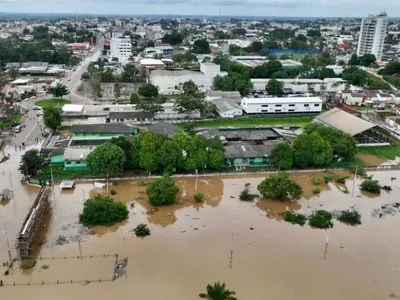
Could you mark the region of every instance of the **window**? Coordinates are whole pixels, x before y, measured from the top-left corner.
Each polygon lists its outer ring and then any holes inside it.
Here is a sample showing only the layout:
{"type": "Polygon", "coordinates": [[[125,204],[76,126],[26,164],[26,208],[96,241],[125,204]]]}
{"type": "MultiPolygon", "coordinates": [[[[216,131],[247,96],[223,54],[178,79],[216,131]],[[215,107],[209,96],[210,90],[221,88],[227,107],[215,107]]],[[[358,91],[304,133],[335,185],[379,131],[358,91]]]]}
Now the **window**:
{"type": "Polygon", "coordinates": [[[319,104],[314,104],[314,107],[319,107],[319,104]]]}
{"type": "Polygon", "coordinates": [[[261,107],[268,107],[268,105],[261,105],[261,107]]]}
{"type": "Polygon", "coordinates": [[[288,109],[289,112],[294,112],[296,110],[294,109],[288,109]]]}
{"type": "Polygon", "coordinates": [[[65,163],[68,165],[70,165],[72,163],[68,161],[68,162],[65,163]]]}
{"type": "Polygon", "coordinates": [[[277,109],[276,108],[275,112],[281,112],[283,110],[277,109]]]}
{"type": "Polygon", "coordinates": [[[294,104],[289,104],[289,107],[294,107],[296,105],[294,104]]]}
{"type": "Polygon", "coordinates": [[[275,107],[281,107],[283,105],[279,104],[275,104],[275,107]]]}
{"type": "Polygon", "coordinates": [[[304,107],[309,107],[309,104],[304,104],[304,107]]]}
{"type": "Polygon", "coordinates": [[[76,164],[80,164],[82,162],[78,161],[77,160],[76,164]]]}

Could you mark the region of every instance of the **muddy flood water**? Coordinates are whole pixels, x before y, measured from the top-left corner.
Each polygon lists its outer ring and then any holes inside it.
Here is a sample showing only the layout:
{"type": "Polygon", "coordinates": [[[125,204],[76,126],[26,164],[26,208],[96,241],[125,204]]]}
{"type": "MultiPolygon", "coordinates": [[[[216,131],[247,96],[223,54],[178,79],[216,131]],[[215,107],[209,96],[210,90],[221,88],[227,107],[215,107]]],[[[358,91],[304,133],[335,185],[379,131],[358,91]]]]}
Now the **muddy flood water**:
{"type": "MultiPolygon", "coordinates": [[[[400,201],[400,171],[370,172],[382,184],[392,185],[392,192],[382,192],[379,197],[361,193],[357,188],[361,180],[356,180],[356,188],[352,196],[353,180],[349,179],[345,185],[331,183],[318,185],[322,191],[317,197],[313,193],[311,178],[322,174],[303,173],[291,176],[303,187],[304,197],[297,202],[283,203],[261,199],[251,203],[240,201],[238,197],[247,182],[255,193],[257,185],[266,176],[220,177],[176,178],[179,187],[178,204],[154,210],[147,202],[143,180],[129,180],[117,183],[111,187],[117,192],[114,198],[127,203],[130,213],[127,221],[109,228],[97,227],[90,232],[81,229],[77,222],[84,199],[93,193],[106,191],[94,189],[93,183],[78,183],[74,191],[62,191],[55,186],[51,213],[41,234],[41,241],[33,253],[44,258],[56,257],[89,256],[94,257],[38,260],[34,270],[22,272],[17,263],[8,276],[3,276],[5,268],[0,266],[1,278],[6,285],[0,288],[0,299],[89,299],[182,300],[199,299],[198,294],[205,291],[206,284],[218,281],[225,282],[228,288],[235,291],[238,299],[305,299],[309,300],[332,299],[392,299],[400,296],[400,215],[372,218],[372,210],[384,204],[400,201]],[[279,213],[288,209],[307,213],[317,209],[348,209],[354,206],[362,215],[362,226],[352,227],[335,221],[334,227],[329,231],[329,244],[326,260],[324,254],[328,231],[293,225],[283,221],[279,213]],[[112,279],[115,255],[129,259],[127,274],[114,281],[106,281],[112,279]],[[132,229],[139,223],[148,224],[152,234],[144,239],[134,237],[132,229]],[[193,202],[193,196],[196,191],[204,193],[204,202],[200,204],[193,202]],[[88,283],[55,284],[59,282],[88,280],[88,283]],[[65,236],[65,245],[57,245],[58,236],[65,236]],[[15,281],[17,286],[7,286],[15,281]],[[343,193],[347,186],[349,193],[343,193]],[[134,207],[128,204],[134,200],[134,207]],[[391,181],[391,176],[399,179],[391,181]]],[[[9,240],[13,243],[30,204],[35,198],[37,187],[20,185],[14,180],[15,198],[8,204],[0,207],[0,257],[2,262],[8,260],[6,239],[3,229],[7,223],[9,240]]],[[[8,186],[8,173],[0,174],[0,189],[8,186]]]]}

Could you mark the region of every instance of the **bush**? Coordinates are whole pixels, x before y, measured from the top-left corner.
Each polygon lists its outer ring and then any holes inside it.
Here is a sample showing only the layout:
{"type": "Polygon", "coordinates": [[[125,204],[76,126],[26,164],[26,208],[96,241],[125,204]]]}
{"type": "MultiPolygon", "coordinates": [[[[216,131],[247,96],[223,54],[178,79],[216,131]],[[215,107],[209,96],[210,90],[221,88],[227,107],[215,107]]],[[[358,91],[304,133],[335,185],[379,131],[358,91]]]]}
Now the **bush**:
{"type": "Polygon", "coordinates": [[[379,185],[378,181],[368,179],[366,180],[365,180],[361,183],[360,188],[363,191],[379,194],[381,190],[381,186],[379,185]]]}
{"type": "Polygon", "coordinates": [[[136,236],[139,237],[144,237],[150,235],[151,233],[150,229],[146,226],[148,225],[141,223],[143,224],[140,224],[133,230],[136,236]]]}
{"type": "Polygon", "coordinates": [[[317,177],[313,177],[311,180],[312,184],[317,185],[319,185],[321,183],[321,179],[317,177]]]}
{"type": "Polygon", "coordinates": [[[380,188],[386,191],[391,191],[392,190],[391,186],[385,185],[384,185],[380,188]]]}
{"type": "Polygon", "coordinates": [[[157,206],[170,205],[176,203],[176,195],[179,190],[175,183],[175,181],[168,176],[163,176],[165,177],[158,178],[154,180],[147,185],[147,189],[146,191],[149,201],[152,205],[157,206]]]}
{"type": "Polygon", "coordinates": [[[196,202],[202,202],[204,197],[204,194],[200,192],[199,192],[195,194],[194,195],[193,197],[196,202]]]}
{"type": "Polygon", "coordinates": [[[250,183],[246,183],[245,185],[245,189],[240,193],[239,198],[242,201],[252,201],[259,196],[256,194],[251,194],[248,187],[250,186],[250,183]]]}
{"type": "Polygon", "coordinates": [[[328,175],[324,175],[323,177],[325,181],[325,183],[331,182],[334,178],[334,175],[332,174],[326,174],[328,175]]]}
{"type": "Polygon", "coordinates": [[[347,179],[348,179],[348,176],[342,175],[337,175],[335,178],[335,182],[338,183],[340,183],[345,184],[347,179]]]}
{"type": "Polygon", "coordinates": [[[98,194],[97,195],[87,200],[84,204],[83,212],[79,216],[79,221],[86,226],[93,226],[97,225],[110,226],[114,224],[122,221],[127,218],[129,213],[126,205],[120,202],[116,201],[109,197],[98,194]]]}
{"type": "Polygon", "coordinates": [[[286,222],[288,222],[293,224],[297,224],[302,226],[306,223],[307,219],[307,218],[305,215],[298,213],[288,211],[281,213],[281,214],[286,222]]]}
{"type": "Polygon", "coordinates": [[[263,180],[258,186],[259,191],[265,198],[270,199],[275,199],[283,201],[292,200],[292,199],[300,197],[302,193],[302,189],[294,180],[289,177],[287,173],[279,173],[270,176],[263,180]]]}
{"type": "Polygon", "coordinates": [[[316,194],[320,194],[321,190],[321,189],[317,187],[313,189],[313,193],[316,194]]]}
{"type": "Polygon", "coordinates": [[[110,191],[111,195],[115,195],[118,193],[113,189],[110,191]]]}
{"type": "Polygon", "coordinates": [[[361,217],[360,213],[355,210],[343,210],[345,211],[341,211],[339,216],[336,218],[340,221],[351,225],[354,226],[361,224],[361,217]]]}
{"type": "Polygon", "coordinates": [[[363,177],[364,177],[368,174],[367,173],[364,167],[357,165],[359,166],[355,165],[351,165],[350,168],[351,172],[354,174],[355,174],[357,170],[357,175],[363,177]]]}
{"type": "Polygon", "coordinates": [[[26,260],[21,263],[21,268],[25,270],[33,268],[36,265],[36,261],[34,260],[26,260]]]}
{"type": "Polygon", "coordinates": [[[333,227],[332,219],[332,215],[330,212],[323,210],[318,210],[313,212],[311,216],[309,218],[309,222],[310,226],[322,229],[325,229],[333,227]]]}

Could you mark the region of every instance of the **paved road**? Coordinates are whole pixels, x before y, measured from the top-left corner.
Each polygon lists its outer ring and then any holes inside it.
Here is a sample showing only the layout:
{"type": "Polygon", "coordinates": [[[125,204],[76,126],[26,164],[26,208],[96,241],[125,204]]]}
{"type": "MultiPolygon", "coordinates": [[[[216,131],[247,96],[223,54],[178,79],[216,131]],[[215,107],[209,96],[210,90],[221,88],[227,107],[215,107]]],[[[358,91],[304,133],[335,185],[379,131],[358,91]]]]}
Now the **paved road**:
{"type": "MultiPolygon", "coordinates": [[[[66,98],[72,102],[70,103],[81,104],[86,104],[91,103],[91,99],[78,94],[76,91],[79,86],[80,82],[81,75],[86,71],[88,66],[90,62],[95,61],[100,57],[103,47],[105,39],[101,38],[92,52],[76,67],[75,71],[71,71],[67,72],[66,76],[60,79],[61,83],[67,86],[70,93],[66,98]]],[[[23,100],[23,107],[27,108],[31,110],[34,106],[34,102],[44,99],[47,99],[51,96],[45,95],[32,100],[23,100]]]]}

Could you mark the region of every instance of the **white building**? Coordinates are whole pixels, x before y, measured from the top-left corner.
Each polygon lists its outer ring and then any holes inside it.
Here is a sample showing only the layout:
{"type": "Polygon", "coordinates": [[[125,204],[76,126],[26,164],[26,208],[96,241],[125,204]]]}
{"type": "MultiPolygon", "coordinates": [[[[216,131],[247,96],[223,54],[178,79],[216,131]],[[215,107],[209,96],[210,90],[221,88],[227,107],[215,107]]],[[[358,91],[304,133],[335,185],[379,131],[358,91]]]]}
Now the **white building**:
{"type": "Polygon", "coordinates": [[[359,56],[366,54],[374,54],[379,61],[382,57],[382,55],[384,42],[387,32],[388,18],[386,13],[382,13],[378,15],[370,15],[366,18],[362,19],[361,27],[358,45],[357,54],[359,56]]]}
{"type": "Polygon", "coordinates": [[[318,97],[289,97],[287,98],[243,98],[241,101],[241,106],[243,110],[246,114],[282,114],[315,113],[319,113],[322,111],[322,107],[323,101],[318,97]]]}
{"type": "Polygon", "coordinates": [[[110,50],[110,58],[117,57],[119,62],[124,61],[129,59],[132,54],[132,48],[131,39],[129,38],[113,38],[111,39],[110,50]]]}
{"type": "Polygon", "coordinates": [[[221,76],[225,76],[227,72],[221,72],[219,65],[212,63],[200,63],[200,71],[180,70],[152,70],[149,75],[149,83],[159,87],[159,94],[176,94],[181,92],[181,88],[184,82],[191,80],[198,86],[200,92],[205,92],[211,90],[215,76],[219,75],[221,76]]]}

